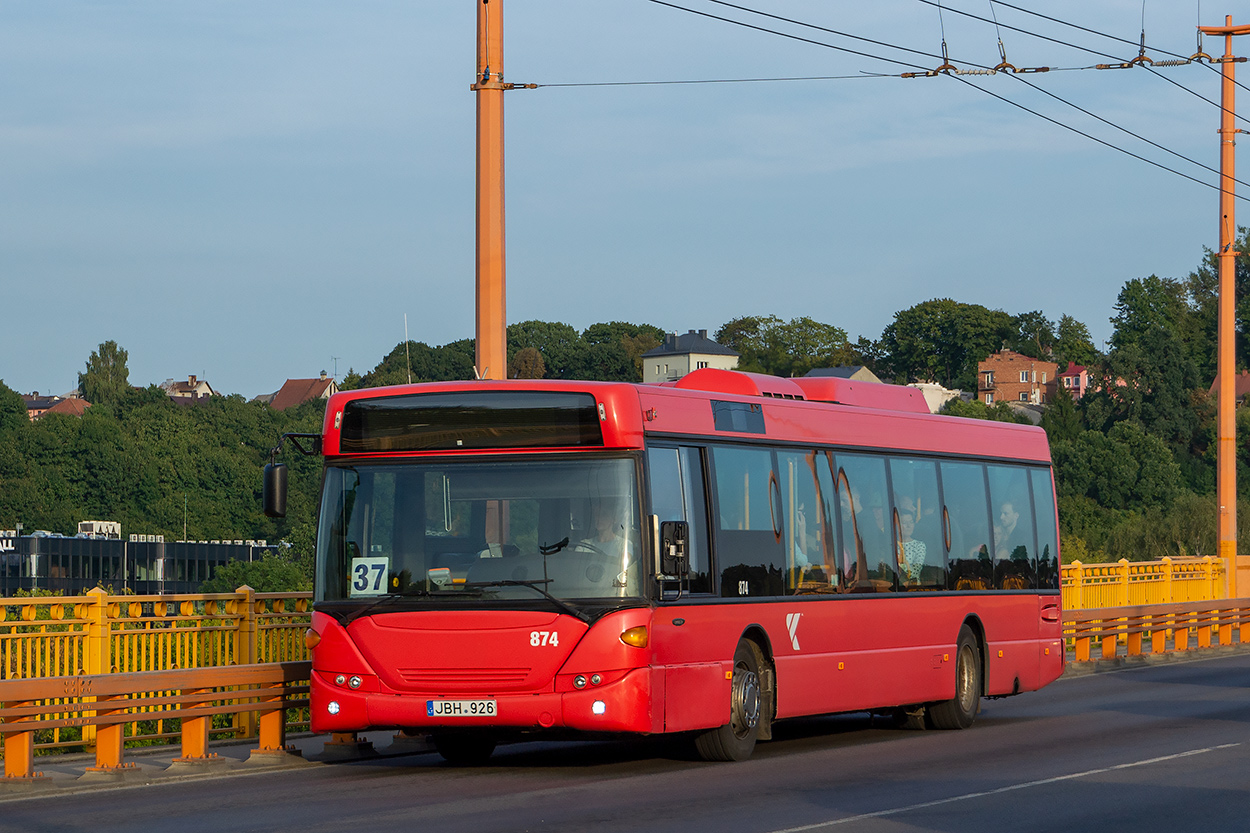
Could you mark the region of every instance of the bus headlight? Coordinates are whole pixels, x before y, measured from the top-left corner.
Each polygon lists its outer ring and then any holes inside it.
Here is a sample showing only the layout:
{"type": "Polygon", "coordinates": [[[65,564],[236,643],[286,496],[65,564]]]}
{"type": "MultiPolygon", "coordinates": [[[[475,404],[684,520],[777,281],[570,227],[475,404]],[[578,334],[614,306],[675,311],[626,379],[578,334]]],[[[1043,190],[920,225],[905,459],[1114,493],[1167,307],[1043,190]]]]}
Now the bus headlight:
{"type": "Polygon", "coordinates": [[[337,715],[340,711],[340,704],[336,701],[330,701],[327,705],[327,710],[329,714],[333,715],[337,715]]]}

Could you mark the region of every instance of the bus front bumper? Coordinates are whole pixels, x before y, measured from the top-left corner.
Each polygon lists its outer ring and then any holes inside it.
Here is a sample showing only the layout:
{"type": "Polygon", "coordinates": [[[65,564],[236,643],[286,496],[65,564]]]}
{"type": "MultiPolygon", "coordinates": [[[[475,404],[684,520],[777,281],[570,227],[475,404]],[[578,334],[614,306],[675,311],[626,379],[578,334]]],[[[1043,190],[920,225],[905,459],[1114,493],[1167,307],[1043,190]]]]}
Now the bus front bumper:
{"type": "Polygon", "coordinates": [[[315,732],[352,732],[378,728],[397,728],[422,730],[476,728],[568,729],[592,732],[652,733],[662,731],[662,715],[653,720],[651,668],[638,668],[630,671],[617,681],[592,688],[567,692],[511,693],[494,695],[478,693],[462,695],[354,691],[335,684],[314,670],[311,694],[311,729],[315,732]],[[448,700],[475,701],[494,700],[496,713],[492,716],[431,717],[431,702],[448,700]]]}

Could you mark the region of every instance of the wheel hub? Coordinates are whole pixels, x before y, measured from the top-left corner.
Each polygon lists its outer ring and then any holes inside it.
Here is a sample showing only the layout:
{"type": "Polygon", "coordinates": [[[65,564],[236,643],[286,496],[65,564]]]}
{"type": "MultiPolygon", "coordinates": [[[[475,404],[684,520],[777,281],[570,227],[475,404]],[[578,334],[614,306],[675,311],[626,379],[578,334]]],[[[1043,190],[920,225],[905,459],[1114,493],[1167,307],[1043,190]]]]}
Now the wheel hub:
{"type": "Polygon", "coordinates": [[[760,688],[758,675],[748,669],[740,668],[735,670],[733,678],[733,688],[732,717],[735,734],[742,736],[756,727],[759,721],[760,703],[760,688]]]}

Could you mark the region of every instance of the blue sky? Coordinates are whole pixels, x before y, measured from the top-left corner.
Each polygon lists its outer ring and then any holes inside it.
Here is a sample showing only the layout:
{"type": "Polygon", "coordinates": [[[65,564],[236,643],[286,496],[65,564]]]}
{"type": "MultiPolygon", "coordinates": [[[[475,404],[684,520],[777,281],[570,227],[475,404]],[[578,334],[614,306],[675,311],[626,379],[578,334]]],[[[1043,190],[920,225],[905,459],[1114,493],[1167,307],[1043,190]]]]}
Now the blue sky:
{"type": "MultiPolygon", "coordinates": [[[[473,335],[475,2],[55,2],[0,4],[0,379],[21,392],[65,393],[97,344],[112,338],[129,351],[130,381],[143,385],[196,373],[224,393],[271,393],[287,378],[370,369],[403,338],[405,312],[411,338],[436,345],[473,335]]],[[[601,320],[645,321],[672,330],[715,327],[744,314],[805,315],[875,339],[897,311],[933,297],[1078,318],[1102,341],[1123,282],[1144,275],[1185,276],[1216,241],[1217,193],[1055,127],[949,77],[864,79],[721,85],[545,88],[507,94],[508,318],[563,321],[580,329],[601,320]]],[[[539,84],[891,73],[902,67],[733,26],[641,0],[506,0],[505,80],[539,84]]],[[[1194,160],[1218,168],[1217,108],[1143,70],[1038,73],[1027,80],[1194,160]]],[[[936,54],[942,37],[937,8],[914,0],[755,0],[753,8],[936,54]]],[[[1215,176],[1138,142],[1002,75],[968,81],[1211,183],[1215,176]]],[[[1018,5],[1136,41],[1142,26],[1142,2],[1021,1],[1018,5]]],[[[989,0],[950,0],[942,17],[949,54],[957,63],[998,63],[995,29],[950,10],[989,16],[989,0]]],[[[1195,50],[1196,3],[1145,4],[1147,44],[1187,55],[1195,50]]],[[[1007,57],[1016,66],[1086,66],[1104,59],[1003,29],[1007,57]]],[[[996,6],[999,22],[1131,58],[1137,50],[996,6]]],[[[844,46],[936,66],[934,61],[772,22],[702,0],[673,2],[844,46]]],[[[1203,66],[1159,72],[1218,101],[1219,76],[1203,66]]],[[[1250,22],[1250,3],[1203,9],[1204,23],[1250,22]]]]}

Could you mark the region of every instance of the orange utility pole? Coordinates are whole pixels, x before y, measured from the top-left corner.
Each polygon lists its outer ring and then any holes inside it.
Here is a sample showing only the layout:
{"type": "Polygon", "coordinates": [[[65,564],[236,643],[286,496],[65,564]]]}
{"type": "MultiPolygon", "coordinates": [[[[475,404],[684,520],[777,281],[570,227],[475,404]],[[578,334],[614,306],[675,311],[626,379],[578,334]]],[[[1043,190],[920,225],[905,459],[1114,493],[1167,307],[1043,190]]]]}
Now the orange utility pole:
{"type": "Polygon", "coordinates": [[[476,203],[476,336],[475,371],[479,378],[507,379],[505,259],[504,147],[504,109],[502,0],[478,0],[477,31],[477,74],[472,88],[477,96],[476,203]]]}
{"type": "Polygon", "coordinates": [[[1234,68],[1237,61],[1232,54],[1232,36],[1250,33],[1250,25],[1234,26],[1227,15],[1224,27],[1198,27],[1203,34],[1225,35],[1226,49],[1222,58],[1217,60],[1222,64],[1221,170],[1218,269],[1219,283],[1217,369],[1218,390],[1217,449],[1218,554],[1225,565],[1229,598],[1238,598],[1237,565],[1235,403],[1235,259],[1238,253],[1233,250],[1236,232],[1235,211],[1235,98],[1234,68]]]}

